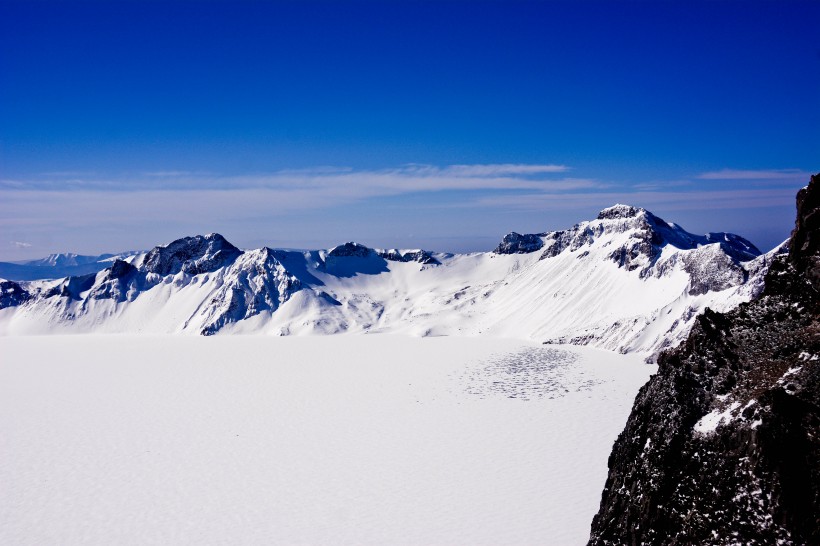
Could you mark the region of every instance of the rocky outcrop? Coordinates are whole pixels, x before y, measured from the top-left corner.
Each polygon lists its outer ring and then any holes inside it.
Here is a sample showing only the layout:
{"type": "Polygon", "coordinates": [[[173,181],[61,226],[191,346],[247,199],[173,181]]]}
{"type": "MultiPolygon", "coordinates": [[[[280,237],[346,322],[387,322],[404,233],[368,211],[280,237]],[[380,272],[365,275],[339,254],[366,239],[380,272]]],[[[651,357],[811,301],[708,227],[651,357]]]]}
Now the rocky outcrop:
{"type": "Polygon", "coordinates": [[[396,249],[389,249],[377,251],[378,255],[386,260],[391,261],[408,263],[411,262],[416,262],[425,265],[439,265],[440,263],[429,251],[423,250],[407,250],[403,251],[396,249]]]}
{"type": "Polygon", "coordinates": [[[192,275],[214,271],[233,262],[242,252],[218,233],[212,233],[205,236],[184,237],[164,246],[155,247],[145,257],[139,266],[142,271],[162,276],[182,272],[192,275]]]}
{"type": "Polygon", "coordinates": [[[407,250],[391,249],[383,250],[370,248],[364,245],[353,242],[347,242],[328,251],[326,257],[326,261],[332,262],[334,258],[341,258],[352,257],[357,258],[378,257],[388,261],[401,262],[416,262],[427,265],[441,263],[428,251],[419,249],[417,250],[407,250]]]}
{"type": "Polygon", "coordinates": [[[503,237],[502,242],[492,251],[497,254],[506,254],[529,253],[539,250],[544,246],[543,238],[547,234],[530,234],[522,235],[515,232],[511,232],[503,237]]]}
{"type": "Polygon", "coordinates": [[[688,291],[689,295],[700,295],[712,291],[719,291],[742,284],[749,278],[749,271],[743,267],[728,253],[719,245],[711,244],[693,250],[683,255],[681,259],[684,269],[690,276],[688,291]]]}
{"type": "Polygon", "coordinates": [[[353,242],[348,242],[346,243],[335,247],[327,253],[327,258],[346,257],[354,257],[363,258],[375,254],[374,250],[366,246],[353,242]]]}
{"type": "Polygon", "coordinates": [[[0,309],[17,306],[27,301],[31,298],[31,295],[16,282],[2,280],[0,283],[0,309]]]}
{"type": "Polygon", "coordinates": [[[791,237],[789,254],[774,258],[765,276],[765,287],[759,298],[725,314],[708,311],[698,317],[685,344],[660,356],[658,373],[640,390],[625,429],[618,438],[609,459],[609,472],[599,511],[593,520],[589,544],[820,544],[820,326],[820,223],[820,174],[797,197],[797,223],[791,237]]]}

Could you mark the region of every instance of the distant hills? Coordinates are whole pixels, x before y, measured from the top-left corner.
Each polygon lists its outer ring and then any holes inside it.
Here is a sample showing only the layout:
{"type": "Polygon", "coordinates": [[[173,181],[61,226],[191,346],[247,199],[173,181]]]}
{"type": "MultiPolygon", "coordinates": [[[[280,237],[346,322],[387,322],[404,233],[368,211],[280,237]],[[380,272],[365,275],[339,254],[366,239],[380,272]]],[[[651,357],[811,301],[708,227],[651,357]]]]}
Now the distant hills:
{"type": "Polygon", "coordinates": [[[93,256],[68,253],[52,254],[45,258],[35,260],[16,262],[0,262],[0,279],[28,281],[34,280],[53,279],[83,275],[94,273],[111,266],[115,259],[124,259],[139,253],[139,251],[128,251],[117,254],[105,254],[93,256]]]}

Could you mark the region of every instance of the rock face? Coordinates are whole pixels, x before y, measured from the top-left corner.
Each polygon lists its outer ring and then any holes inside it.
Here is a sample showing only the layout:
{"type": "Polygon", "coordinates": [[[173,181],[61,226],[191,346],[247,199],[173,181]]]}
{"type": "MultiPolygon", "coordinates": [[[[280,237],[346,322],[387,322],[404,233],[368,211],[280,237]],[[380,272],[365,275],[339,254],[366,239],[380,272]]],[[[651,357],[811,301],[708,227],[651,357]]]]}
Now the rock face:
{"type": "Polygon", "coordinates": [[[328,252],[327,258],[346,257],[352,257],[363,258],[374,254],[373,249],[355,242],[349,242],[335,247],[328,252]]]}
{"type": "Polygon", "coordinates": [[[789,254],[776,257],[769,267],[761,297],[724,314],[708,311],[698,317],[685,344],[660,356],[658,373],[639,391],[626,427],[617,440],[609,460],[609,474],[598,513],[593,520],[589,544],[820,544],[820,229],[820,174],[798,193],[796,227],[791,236],[789,254]]]}
{"type": "Polygon", "coordinates": [[[147,254],[141,264],[141,270],[163,276],[183,272],[192,275],[214,271],[229,264],[239,256],[242,252],[219,234],[213,233],[205,236],[186,237],[175,241],[165,246],[156,247],[147,254]]]}
{"type": "Polygon", "coordinates": [[[522,235],[515,232],[512,232],[503,237],[502,241],[494,251],[497,254],[530,253],[541,249],[544,245],[543,238],[548,234],[530,234],[522,235]]]}
{"type": "Polygon", "coordinates": [[[406,263],[409,262],[416,262],[425,265],[437,265],[441,263],[428,251],[424,250],[407,250],[403,251],[396,249],[390,249],[378,251],[378,255],[386,260],[406,263]]]}
{"type": "Polygon", "coordinates": [[[30,299],[31,295],[17,283],[12,281],[0,281],[0,309],[19,305],[30,299]]]}
{"type": "Polygon", "coordinates": [[[429,251],[423,250],[407,250],[403,251],[396,249],[389,249],[385,250],[377,249],[373,249],[355,242],[348,242],[335,247],[328,252],[326,256],[326,261],[332,262],[334,258],[345,258],[349,257],[358,258],[364,258],[376,256],[385,260],[399,262],[417,262],[426,265],[434,265],[440,263],[429,251]]]}

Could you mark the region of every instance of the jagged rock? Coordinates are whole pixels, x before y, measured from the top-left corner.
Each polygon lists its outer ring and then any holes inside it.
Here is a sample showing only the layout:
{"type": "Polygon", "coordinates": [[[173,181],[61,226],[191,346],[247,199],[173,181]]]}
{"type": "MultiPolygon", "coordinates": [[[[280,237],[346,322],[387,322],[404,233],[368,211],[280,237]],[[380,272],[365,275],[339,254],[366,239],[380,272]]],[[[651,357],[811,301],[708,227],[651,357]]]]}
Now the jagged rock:
{"type": "Polygon", "coordinates": [[[416,262],[425,265],[437,265],[441,263],[429,252],[424,250],[413,250],[401,251],[397,249],[390,249],[388,250],[378,251],[377,254],[386,260],[400,262],[416,262]]]}
{"type": "Polygon", "coordinates": [[[4,309],[8,307],[12,307],[20,305],[31,299],[31,295],[16,282],[2,280],[0,283],[0,309],[4,309]]]}
{"type": "Polygon", "coordinates": [[[639,214],[645,210],[643,209],[628,205],[620,204],[616,204],[612,206],[604,209],[597,215],[597,220],[623,219],[636,217],[639,214]]]}
{"type": "Polygon", "coordinates": [[[792,235],[789,255],[791,263],[803,274],[816,290],[820,285],[820,236],[820,193],[811,184],[817,185],[816,175],[809,186],[799,191],[797,196],[798,212],[795,230],[792,235]]]}
{"type": "Polygon", "coordinates": [[[719,291],[742,284],[747,280],[749,273],[731,256],[719,245],[712,244],[695,249],[682,256],[683,269],[691,276],[688,291],[689,295],[700,295],[712,291],[719,291]]]}
{"type": "Polygon", "coordinates": [[[354,242],[349,242],[335,247],[328,252],[327,257],[366,257],[375,253],[373,249],[354,242]]]}
{"type": "Polygon", "coordinates": [[[708,311],[699,317],[684,345],[660,355],[658,372],[639,392],[624,431],[619,435],[609,459],[609,472],[599,511],[592,523],[589,545],[620,544],[820,544],[820,326],[820,256],[817,221],[820,216],[820,174],[798,196],[797,224],[791,237],[789,254],[775,257],[765,277],[765,287],[760,297],[725,314],[708,311]]]}
{"type": "Polygon", "coordinates": [[[545,234],[545,249],[540,258],[543,259],[554,257],[558,255],[568,248],[569,248],[573,240],[574,230],[577,230],[577,225],[570,230],[552,232],[545,234]]]}
{"type": "Polygon", "coordinates": [[[544,246],[543,238],[546,234],[530,234],[522,235],[515,232],[512,232],[504,236],[501,243],[492,251],[497,254],[504,254],[527,253],[538,251],[544,246]]]}
{"type": "Polygon", "coordinates": [[[187,237],[173,241],[167,245],[155,247],[145,257],[140,266],[141,270],[148,273],[154,273],[161,276],[182,272],[192,275],[214,271],[233,262],[242,252],[219,234],[214,233],[204,236],[187,237]]]}

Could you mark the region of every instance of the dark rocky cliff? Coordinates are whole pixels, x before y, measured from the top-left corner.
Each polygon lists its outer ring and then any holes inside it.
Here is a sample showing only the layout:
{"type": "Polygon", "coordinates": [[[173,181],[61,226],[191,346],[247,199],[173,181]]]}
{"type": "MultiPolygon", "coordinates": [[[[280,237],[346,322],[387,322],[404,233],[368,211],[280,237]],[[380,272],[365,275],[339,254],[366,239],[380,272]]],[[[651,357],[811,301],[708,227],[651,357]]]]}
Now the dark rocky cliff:
{"type": "Polygon", "coordinates": [[[625,429],[618,438],[609,459],[609,472],[599,511],[593,520],[589,544],[820,544],[820,174],[797,195],[797,222],[791,237],[789,254],[776,258],[767,273],[763,295],[725,315],[708,311],[699,317],[685,344],[660,356],[658,373],[640,390],[625,429]]]}

